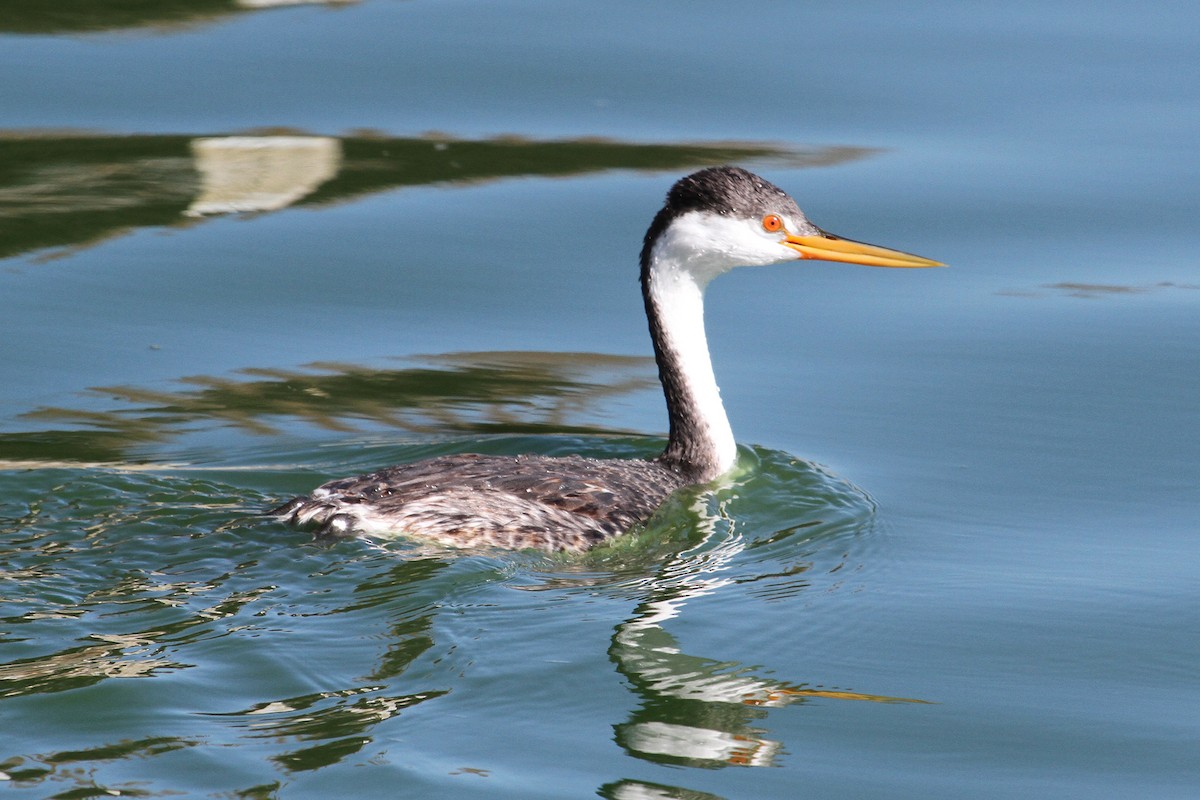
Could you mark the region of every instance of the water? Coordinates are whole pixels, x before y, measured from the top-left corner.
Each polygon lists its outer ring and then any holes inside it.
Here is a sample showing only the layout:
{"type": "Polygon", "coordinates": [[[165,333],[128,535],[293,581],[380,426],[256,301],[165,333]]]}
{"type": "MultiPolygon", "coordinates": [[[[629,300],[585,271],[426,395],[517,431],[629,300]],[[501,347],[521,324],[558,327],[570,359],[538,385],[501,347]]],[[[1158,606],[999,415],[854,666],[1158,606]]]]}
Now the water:
{"type": "Polygon", "coordinates": [[[1187,4],[863,5],[568,5],[363,2],[266,8],[220,3],[90,3],[15,4],[0,26],[0,452],[0,780],[10,796],[401,797],[1194,797],[1200,778],[1198,558],[1200,287],[1193,254],[1200,92],[1192,76],[1196,14],[1187,4]],[[450,451],[647,455],[661,445],[664,421],[634,275],[639,239],[670,182],[691,169],[723,161],[747,165],[793,192],[816,223],[841,234],[928,255],[953,267],[913,272],[826,265],[735,272],[709,291],[709,341],[741,452],[741,470],[718,488],[676,497],[642,533],[582,557],[449,552],[402,540],[319,545],[254,513],[329,478],[450,451]]]}

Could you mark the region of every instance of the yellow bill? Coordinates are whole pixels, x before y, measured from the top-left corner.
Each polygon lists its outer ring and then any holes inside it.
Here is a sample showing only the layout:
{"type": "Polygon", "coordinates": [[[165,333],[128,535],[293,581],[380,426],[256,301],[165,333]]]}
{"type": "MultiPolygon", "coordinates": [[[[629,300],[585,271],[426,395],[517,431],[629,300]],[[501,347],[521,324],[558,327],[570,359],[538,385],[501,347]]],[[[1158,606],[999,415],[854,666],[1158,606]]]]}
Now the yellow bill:
{"type": "Polygon", "coordinates": [[[781,243],[799,252],[801,258],[851,263],[882,267],[916,268],[946,266],[945,264],[908,253],[846,239],[823,232],[816,236],[794,236],[789,234],[781,243]]]}

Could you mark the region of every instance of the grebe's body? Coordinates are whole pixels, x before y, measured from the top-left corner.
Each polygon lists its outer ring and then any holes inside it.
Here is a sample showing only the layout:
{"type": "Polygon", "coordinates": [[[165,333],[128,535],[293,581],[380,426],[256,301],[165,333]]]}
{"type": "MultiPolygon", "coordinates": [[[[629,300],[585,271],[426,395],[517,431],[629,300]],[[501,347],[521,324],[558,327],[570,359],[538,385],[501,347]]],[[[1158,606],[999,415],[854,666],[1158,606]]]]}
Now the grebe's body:
{"type": "Polygon", "coordinates": [[[834,237],[809,222],[791,197],[771,183],[740,168],[720,167],[699,171],[676,182],[648,230],[641,253],[641,285],[670,424],[668,443],[662,455],[650,460],[451,455],[393,467],[365,475],[332,481],[269,512],[293,523],[318,525],[318,535],[401,534],[464,547],[488,546],[583,551],[646,521],[671,493],[685,486],[706,483],[732,469],[736,460],[736,446],[713,373],[703,324],[703,293],[710,280],[734,267],[764,265],[807,258],[896,267],[938,266],[937,261],[834,237]]]}
{"type": "Polygon", "coordinates": [[[438,457],[330,482],[316,489],[310,497],[298,498],[274,512],[300,522],[320,522],[322,535],[349,535],[355,533],[401,533],[452,546],[582,551],[626,531],[649,518],[673,491],[694,482],[658,460],[595,459],[580,457],[519,456],[515,457],[466,454],[438,457]]]}

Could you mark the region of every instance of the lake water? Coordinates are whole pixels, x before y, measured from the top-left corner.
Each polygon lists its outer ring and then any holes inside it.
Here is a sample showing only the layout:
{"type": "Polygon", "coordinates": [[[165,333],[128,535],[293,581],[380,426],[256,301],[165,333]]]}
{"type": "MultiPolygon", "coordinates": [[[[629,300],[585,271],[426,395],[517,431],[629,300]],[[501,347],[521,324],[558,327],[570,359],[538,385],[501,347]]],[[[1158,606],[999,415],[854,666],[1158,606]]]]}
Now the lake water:
{"type": "Polygon", "coordinates": [[[1196,251],[1200,118],[1195,6],[1173,2],[844,4],[359,2],[350,4],[10,2],[0,27],[0,783],[9,796],[548,798],[1195,798],[1200,792],[1200,273],[1196,251]],[[673,499],[648,529],[584,556],[446,552],[401,539],[322,544],[254,513],[329,478],[449,452],[654,454],[666,425],[635,277],[640,238],[671,181],[715,162],[746,165],[790,191],[823,228],[946,261],[951,269],[906,271],[823,264],[739,271],[710,287],[707,316],[715,366],[742,455],[737,475],[673,499]]]}

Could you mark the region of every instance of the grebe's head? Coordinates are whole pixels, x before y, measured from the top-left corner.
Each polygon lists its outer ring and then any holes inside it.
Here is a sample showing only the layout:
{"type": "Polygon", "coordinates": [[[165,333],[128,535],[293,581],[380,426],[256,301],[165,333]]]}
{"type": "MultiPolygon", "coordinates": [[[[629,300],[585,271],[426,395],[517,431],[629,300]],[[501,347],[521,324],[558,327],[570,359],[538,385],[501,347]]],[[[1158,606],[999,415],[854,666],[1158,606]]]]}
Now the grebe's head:
{"type": "Polygon", "coordinates": [[[737,266],[760,266],[803,259],[837,261],[884,267],[921,267],[942,266],[939,262],[894,250],[843,239],[822,230],[808,220],[791,196],[768,181],[741,168],[727,166],[704,169],[676,181],[647,232],[642,251],[643,277],[659,263],[688,272],[702,284],[737,266]]]}

